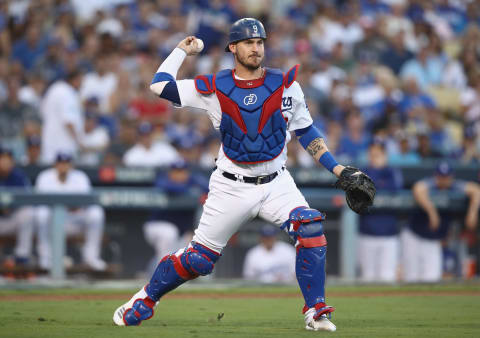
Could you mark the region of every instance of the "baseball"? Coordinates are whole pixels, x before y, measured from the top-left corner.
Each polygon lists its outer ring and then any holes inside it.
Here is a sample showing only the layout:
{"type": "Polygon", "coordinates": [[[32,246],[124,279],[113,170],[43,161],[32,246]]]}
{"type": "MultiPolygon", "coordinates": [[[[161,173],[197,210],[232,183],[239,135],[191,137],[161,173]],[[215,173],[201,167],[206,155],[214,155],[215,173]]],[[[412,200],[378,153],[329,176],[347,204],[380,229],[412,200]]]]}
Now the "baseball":
{"type": "Polygon", "coordinates": [[[203,50],[204,46],[203,40],[202,40],[198,38],[197,37],[194,41],[196,44],[197,49],[197,53],[199,53],[203,50]]]}

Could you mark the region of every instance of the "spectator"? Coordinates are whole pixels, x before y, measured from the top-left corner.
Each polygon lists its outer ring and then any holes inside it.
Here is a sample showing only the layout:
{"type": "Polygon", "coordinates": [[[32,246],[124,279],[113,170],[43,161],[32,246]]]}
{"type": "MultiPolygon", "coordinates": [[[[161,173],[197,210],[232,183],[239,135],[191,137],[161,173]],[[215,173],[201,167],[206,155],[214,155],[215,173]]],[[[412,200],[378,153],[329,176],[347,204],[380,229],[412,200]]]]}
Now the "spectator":
{"type": "Polygon", "coordinates": [[[27,145],[26,153],[22,161],[22,165],[25,166],[37,166],[42,165],[41,158],[41,139],[39,135],[33,135],[28,137],[26,141],[27,145]]]}
{"type": "Polygon", "coordinates": [[[470,126],[465,128],[464,127],[463,144],[460,150],[459,148],[458,156],[462,164],[480,164],[480,140],[475,130],[472,126],[470,126]]]}
{"type": "Polygon", "coordinates": [[[195,36],[202,39],[205,44],[205,52],[208,52],[211,47],[224,41],[226,34],[228,31],[230,24],[237,20],[237,15],[229,4],[219,0],[211,0],[196,11],[192,11],[192,16],[195,16],[195,21],[198,22],[197,30],[195,36]]]}
{"type": "Polygon", "coordinates": [[[434,99],[419,87],[417,80],[413,77],[409,77],[404,80],[403,86],[404,90],[404,94],[402,98],[398,104],[398,108],[402,122],[405,123],[409,119],[421,119],[424,117],[421,114],[426,110],[435,108],[435,103],[434,99]]]}
{"type": "Polygon", "coordinates": [[[138,142],[131,148],[127,151],[123,157],[123,163],[127,166],[143,166],[147,167],[160,166],[167,166],[179,158],[179,156],[177,151],[168,143],[162,140],[158,141],[154,141],[153,126],[147,122],[143,122],[137,127],[138,138],[138,142]]]}
{"type": "Polygon", "coordinates": [[[478,77],[479,72],[475,72],[471,82],[472,86],[468,88],[461,93],[461,111],[464,120],[467,125],[472,125],[476,133],[480,133],[480,80],[478,77]]]}
{"type": "Polygon", "coordinates": [[[422,160],[427,160],[438,159],[442,158],[442,154],[440,153],[435,149],[431,147],[430,135],[425,131],[420,131],[417,135],[417,152],[420,156],[422,160]]]}
{"type": "Polygon", "coordinates": [[[390,39],[389,48],[384,51],[381,55],[380,59],[381,63],[387,66],[397,75],[399,74],[402,67],[407,61],[413,58],[413,54],[409,51],[406,48],[404,40],[404,32],[399,32],[390,39]]]}
{"type": "MultiPolygon", "coordinates": [[[[371,282],[396,282],[399,259],[399,224],[397,216],[390,211],[373,211],[367,215],[360,216],[358,246],[359,254],[358,256],[360,268],[360,277],[362,281],[371,282]]],[[[402,181],[401,172],[389,166],[387,160],[385,145],[379,142],[375,142],[370,145],[368,153],[369,163],[367,168],[363,171],[372,178],[379,193],[383,192],[394,193],[401,189],[402,185],[402,181]]]]}
{"type": "Polygon", "coordinates": [[[109,145],[109,136],[107,131],[102,127],[98,125],[98,116],[94,113],[87,111],[85,114],[84,131],[80,140],[81,148],[77,163],[82,165],[97,166],[100,164],[103,153],[109,145]]]}
{"type": "MultiPolygon", "coordinates": [[[[83,233],[85,237],[85,242],[82,249],[82,258],[84,263],[93,270],[101,271],[106,269],[107,265],[101,258],[101,245],[103,234],[105,216],[103,208],[97,205],[91,205],[93,206],[69,208],[65,225],[65,231],[67,235],[74,235],[83,233]]],[[[37,192],[58,194],[69,193],[87,194],[91,192],[91,184],[87,175],[83,172],[72,167],[72,156],[66,153],[58,153],[56,157],[56,161],[53,168],[46,169],[39,173],[35,187],[37,192]]],[[[44,269],[49,269],[51,265],[50,228],[52,212],[50,207],[46,206],[38,206],[36,212],[36,220],[38,228],[38,239],[39,261],[40,267],[44,269]]]]}
{"type": "MultiPolygon", "coordinates": [[[[0,208],[0,235],[16,235],[16,244],[14,250],[15,260],[17,264],[23,264],[28,263],[31,255],[33,236],[33,207],[25,206],[13,208],[0,208]]],[[[27,176],[19,169],[15,167],[15,162],[13,157],[13,153],[9,150],[0,146],[0,187],[5,188],[14,188],[26,190],[30,190],[31,185],[27,176]]]]}
{"type": "Polygon", "coordinates": [[[32,131],[38,131],[39,121],[38,115],[33,107],[20,101],[19,102],[18,94],[20,87],[20,82],[18,78],[12,77],[7,79],[7,87],[8,93],[7,100],[2,104],[0,104],[0,140],[12,150],[15,157],[19,159],[24,155],[25,148],[24,139],[24,134],[26,130],[32,131]]]}
{"type": "Polygon", "coordinates": [[[118,77],[112,70],[113,59],[113,55],[103,53],[99,53],[96,57],[95,62],[95,71],[86,74],[83,79],[80,90],[80,95],[82,100],[85,100],[91,97],[97,97],[99,100],[101,113],[107,115],[111,113],[110,101],[110,97],[117,87],[118,77]]]}
{"type": "Polygon", "coordinates": [[[420,208],[411,213],[407,228],[402,234],[402,244],[403,260],[404,280],[408,282],[439,282],[442,277],[442,246],[441,241],[446,238],[454,216],[450,210],[437,210],[430,197],[441,192],[458,193],[463,194],[470,199],[464,221],[465,227],[470,230],[475,229],[478,222],[478,210],[480,206],[480,188],[478,184],[454,178],[452,169],[447,162],[439,162],[434,177],[422,179],[413,186],[413,195],[420,208]]]}
{"type": "Polygon", "coordinates": [[[408,166],[419,165],[421,162],[421,158],[416,152],[412,150],[411,145],[412,141],[412,137],[409,137],[406,133],[402,132],[397,137],[399,145],[399,151],[395,153],[389,154],[389,158],[388,163],[393,166],[398,166],[403,165],[408,166]]]}
{"type": "Polygon", "coordinates": [[[349,157],[353,161],[361,159],[363,155],[364,156],[370,142],[370,138],[368,134],[364,128],[364,120],[360,112],[353,110],[348,114],[347,119],[347,129],[340,140],[339,148],[338,148],[337,152],[340,156],[344,155],[349,157]]]}
{"type": "Polygon", "coordinates": [[[444,62],[438,60],[432,53],[430,46],[425,46],[420,49],[415,58],[404,63],[400,71],[400,76],[404,79],[411,77],[414,78],[421,89],[425,90],[429,87],[442,84],[441,83],[443,71],[442,70],[445,66],[444,62]]]}
{"type": "Polygon", "coordinates": [[[278,229],[272,225],[264,225],[260,232],[260,244],[250,249],[246,255],[243,268],[243,274],[244,278],[264,283],[289,283],[295,281],[295,250],[291,245],[277,240],[278,229]]]}
{"type": "Polygon", "coordinates": [[[22,86],[18,92],[18,97],[19,101],[32,107],[40,107],[41,102],[46,86],[46,82],[41,75],[37,74],[32,74],[31,76],[27,76],[27,83],[23,86],[22,86]]]}
{"type": "MultiPolygon", "coordinates": [[[[158,261],[168,253],[176,250],[188,244],[193,236],[193,230],[197,222],[197,213],[193,211],[178,209],[155,210],[150,217],[149,221],[144,224],[144,233],[146,241],[155,248],[154,266],[158,265],[158,261]]],[[[155,188],[165,193],[170,197],[178,197],[190,195],[199,195],[202,205],[208,191],[208,181],[202,176],[191,172],[186,161],[182,159],[179,159],[172,163],[166,175],[159,175],[155,183],[155,188]]]]}
{"type": "Polygon", "coordinates": [[[41,27],[36,24],[31,24],[26,28],[26,32],[24,38],[20,39],[13,44],[12,53],[12,59],[19,61],[26,70],[31,70],[36,63],[45,52],[47,45],[47,39],[41,35],[42,31],[41,27]]]}
{"type": "Polygon", "coordinates": [[[82,78],[82,74],[76,71],[68,74],[66,81],[60,80],[52,84],[48,89],[43,99],[41,106],[41,113],[43,121],[42,134],[42,161],[48,164],[54,163],[56,154],[61,151],[69,153],[76,157],[80,146],[80,141],[83,134],[84,125],[82,108],[78,92],[82,78]]]}

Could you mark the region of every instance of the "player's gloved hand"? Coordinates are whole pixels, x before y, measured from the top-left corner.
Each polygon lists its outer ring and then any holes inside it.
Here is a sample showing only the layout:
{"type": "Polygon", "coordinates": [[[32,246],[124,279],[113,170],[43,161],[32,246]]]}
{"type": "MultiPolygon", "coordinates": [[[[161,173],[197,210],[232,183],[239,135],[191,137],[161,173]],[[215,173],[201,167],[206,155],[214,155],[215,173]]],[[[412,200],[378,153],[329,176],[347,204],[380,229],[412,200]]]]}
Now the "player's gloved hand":
{"type": "Polygon", "coordinates": [[[197,54],[202,50],[200,49],[199,49],[197,44],[197,40],[195,36],[188,36],[177,45],[177,48],[179,48],[185,51],[185,52],[188,56],[197,54]]]}
{"type": "Polygon", "coordinates": [[[368,209],[373,203],[376,191],[375,185],[369,176],[362,172],[357,168],[349,166],[346,166],[342,171],[334,187],[344,190],[346,194],[346,200],[349,207],[355,212],[359,214],[362,214],[368,211],[368,209]]]}

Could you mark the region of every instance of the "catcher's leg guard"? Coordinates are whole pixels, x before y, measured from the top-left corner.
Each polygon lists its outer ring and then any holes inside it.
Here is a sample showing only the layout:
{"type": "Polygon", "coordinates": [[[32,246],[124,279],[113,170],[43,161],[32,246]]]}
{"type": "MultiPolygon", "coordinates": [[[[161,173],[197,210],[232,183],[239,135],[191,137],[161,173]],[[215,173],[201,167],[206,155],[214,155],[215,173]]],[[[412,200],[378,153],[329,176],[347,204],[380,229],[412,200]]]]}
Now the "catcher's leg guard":
{"type": "Polygon", "coordinates": [[[201,275],[209,275],[213,270],[214,266],[220,255],[212,250],[198,243],[193,242],[190,246],[174,254],[169,255],[163,258],[159,264],[146,288],[146,292],[153,300],[158,301],[160,297],[187,281],[195,278],[201,275]]]}
{"type": "MultiPolygon", "coordinates": [[[[115,312],[120,312],[123,317],[123,324],[129,326],[134,325],[138,325],[144,320],[148,319],[153,316],[155,305],[163,295],[184,283],[201,275],[208,275],[213,271],[214,265],[221,255],[198,243],[193,242],[187,248],[180,250],[176,253],[165,256],[158,265],[149,283],[126,304],[115,312]]],[[[114,320],[117,325],[122,325],[122,321],[118,324],[114,316],[114,320]]]]}
{"type": "Polygon", "coordinates": [[[314,307],[315,313],[313,317],[315,320],[324,314],[329,314],[335,310],[334,308],[325,304],[325,263],[326,259],[327,243],[323,230],[322,222],[325,218],[325,214],[314,209],[310,209],[306,207],[301,207],[291,210],[289,220],[281,227],[286,229],[289,234],[295,241],[295,246],[297,251],[296,264],[296,276],[305,301],[303,313],[314,307]]]}

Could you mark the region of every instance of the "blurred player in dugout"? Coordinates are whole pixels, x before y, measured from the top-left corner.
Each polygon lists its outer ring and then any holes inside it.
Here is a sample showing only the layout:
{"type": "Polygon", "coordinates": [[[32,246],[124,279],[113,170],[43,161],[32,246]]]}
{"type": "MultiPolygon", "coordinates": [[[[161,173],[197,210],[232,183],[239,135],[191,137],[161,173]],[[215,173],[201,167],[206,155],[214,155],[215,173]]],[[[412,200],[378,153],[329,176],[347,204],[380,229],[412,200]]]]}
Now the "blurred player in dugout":
{"type": "MultiPolygon", "coordinates": [[[[393,282],[396,280],[399,261],[399,226],[397,216],[389,211],[372,211],[370,214],[360,216],[358,246],[358,255],[360,270],[360,277],[362,281],[369,282],[393,282]]],[[[379,192],[385,192],[394,193],[403,187],[403,179],[400,171],[388,166],[385,144],[380,141],[375,141],[369,147],[368,154],[369,166],[363,170],[374,182],[379,192]]]]}
{"type": "Polygon", "coordinates": [[[292,246],[284,242],[277,240],[279,229],[272,225],[268,224],[261,228],[260,233],[260,243],[252,248],[247,252],[243,268],[243,275],[246,279],[258,281],[264,283],[288,283],[296,281],[295,270],[296,251],[292,246]]]}
{"type": "MultiPolygon", "coordinates": [[[[182,209],[158,209],[152,213],[149,220],[145,223],[143,228],[146,241],[155,249],[155,255],[152,268],[155,269],[158,262],[167,254],[186,246],[191,240],[193,236],[193,229],[199,217],[196,212],[182,209]]],[[[171,197],[200,195],[199,208],[203,204],[207,196],[208,190],[208,181],[201,175],[195,174],[191,172],[188,164],[183,158],[179,158],[169,165],[169,169],[166,174],[160,174],[157,178],[155,184],[155,188],[166,193],[171,197]]]]}
{"type": "Polygon", "coordinates": [[[478,184],[461,180],[454,177],[452,169],[448,162],[443,161],[437,166],[434,177],[425,178],[417,182],[413,187],[413,195],[420,208],[411,213],[407,229],[402,233],[402,247],[404,278],[406,282],[435,282],[442,279],[442,242],[447,236],[451,224],[455,216],[453,211],[447,210],[437,210],[430,197],[441,192],[463,194],[469,198],[466,214],[464,218],[464,225],[466,229],[472,230],[477,227],[478,219],[478,211],[480,204],[480,188],[478,184]]]}
{"type": "MultiPolygon", "coordinates": [[[[33,235],[33,208],[28,206],[23,206],[14,208],[6,208],[0,207],[0,236],[16,234],[16,244],[14,250],[15,262],[18,264],[27,264],[31,255],[33,235]]],[[[12,151],[0,146],[0,189],[7,188],[14,188],[27,190],[31,186],[30,181],[23,171],[15,167],[15,163],[12,151]]]]}
{"type": "MultiPolygon", "coordinates": [[[[103,233],[105,216],[103,208],[97,205],[90,205],[92,206],[70,208],[67,214],[67,219],[65,225],[65,231],[67,235],[74,235],[82,233],[85,235],[85,242],[82,249],[82,258],[85,264],[94,270],[105,270],[107,266],[105,262],[100,258],[101,244],[103,233]]],[[[70,154],[61,152],[57,154],[55,163],[53,168],[46,169],[39,174],[37,178],[35,187],[38,192],[47,193],[89,193],[91,190],[91,184],[89,178],[84,172],[72,168],[72,157],[70,154]]],[[[38,206],[35,217],[38,227],[38,240],[39,262],[41,268],[46,269],[51,267],[50,227],[52,212],[51,208],[47,206],[38,206]]]]}

